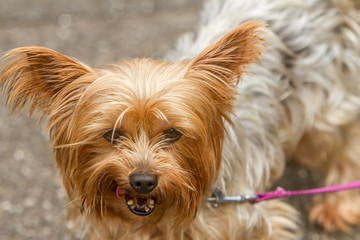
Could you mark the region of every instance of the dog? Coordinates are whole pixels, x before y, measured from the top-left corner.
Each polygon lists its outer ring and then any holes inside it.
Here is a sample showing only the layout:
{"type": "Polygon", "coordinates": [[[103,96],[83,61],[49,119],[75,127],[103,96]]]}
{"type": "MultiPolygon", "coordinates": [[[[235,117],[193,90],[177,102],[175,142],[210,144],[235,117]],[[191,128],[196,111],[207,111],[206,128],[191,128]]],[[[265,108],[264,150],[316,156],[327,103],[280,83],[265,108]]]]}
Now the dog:
{"type": "MultiPolygon", "coordinates": [[[[300,217],[296,210],[286,202],[275,200],[258,203],[226,204],[216,207],[206,201],[215,187],[227,195],[248,194],[267,191],[282,175],[287,161],[291,161],[319,171],[322,177],[321,185],[333,185],[358,180],[360,176],[360,129],[358,118],[360,111],[360,14],[354,0],[208,0],[205,5],[198,31],[180,36],[176,49],[168,53],[163,60],[136,59],[93,68],[45,47],[22,47],[11,50],[1,58],[0,87],[9,107],[16,113],[28,107],[30,113],[40,113],[40,119],[46,119],[48,129],[61,179],[69,199],[68,218],[82,228],[87,239],[300,239],[300,217]]],[[[350,231],[351,226],[360,224],[360,199],[358,191],[351,191],[315,196],[309,215],[310,220],[322,226],[327,231],[350,231]]]]}

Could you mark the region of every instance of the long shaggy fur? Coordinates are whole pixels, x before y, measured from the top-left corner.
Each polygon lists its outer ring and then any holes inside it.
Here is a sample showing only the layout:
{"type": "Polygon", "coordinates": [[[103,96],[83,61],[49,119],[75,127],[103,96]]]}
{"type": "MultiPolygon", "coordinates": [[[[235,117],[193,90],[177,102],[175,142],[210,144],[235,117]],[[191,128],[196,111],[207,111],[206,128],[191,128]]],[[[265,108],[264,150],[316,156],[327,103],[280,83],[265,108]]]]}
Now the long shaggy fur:
{"type": "MultiPolygon", "coordinates": [[[[360,130],[357,118],[360,111],[360,18],[353,1],[341,0],[209,0],[205,5],[197,35],[187,34],[179,39],[178,47],[166,56],[167,61],[136,59],[94,69],[54,51],[40,47],[24,47],[9,51],[0,61],[0,88],[6,97],[8,105],[18,112],[30,103],[30,113],[36,110],[48,118],[48,127],[62,181],[69,197],[69,219],[83,225],[87,239],[300,239],[298,214],[291,206],[278,200],[256,204],[226,205],[216,208],[204,201],[210,195],[212,186],[216,186],[229,195],[244,194],[265,191],[282,175],[286,160],[292,160],[311,168],[318,167],[324,177],[324,185],[343,183],[358,179],[360,170],[359,152],[360,130]],[[126,200],[115,194],[119,188],[135,195],[128,178],[133,174],[144,172],[155,175],[159,178],[158,186],[149,194],[156,199],[156,208],[149,216],[138,216],[129,211],[126,200]],[[182,136],[175,142],[166,141],[166,131],[176,128],[182,136]],[[110,131],[113,135],[110,142],[102,137],[110,131]],[[122,133],[120,141],[113,140],[117,131],[122,133]]],[[[360,223],[360,198],[357,192],[350,191],[315,198],[309,219],[322,225],[328,231],[338,230],[349,231],[351,225],[360,223]]]]}
{"type": "MultiPolygon", "coordinates": [[[[324,176],[324,181],[320,185],[330,185],[358,180],[360,164],[358,151],[355,146],[357,141],[359,105],[360,38],[359,13],[354,6],[352,1],[296,1],[267,0],[245,1],[214,1],[207,1],[202,17],[200,29],[196,35],[186,34],[180,38],[177,50],[170,53],[167,58],[173,60],[196,56],[198,50],[210,43],[213,37],[225,34],[228,29],[244,21],[256,19],[268,23],[267,34],[268,48],[261,60],[260,64],[251,65],[238,88],[239,93],[234,110],[236,115],[233,119],[234,125],[227,127],[227,137],[224,144],[223,159],[221,170],[216,185],[232,196],[238,192],[251,193],[267,189],[282,173],[286,158],[295,160],[309,167],[320,167],[324,176]],[[351,128],[352,134],[347,130],[351,128]]],[[[349,225],[360,223],[360,212],[346,201],[358,202],[358,193],[350,192],[328,195],[315,200],[315,205],[310,214],[311,220],[320,223],[327,230],[331,231],[339,229],[349,232],[349,225]]],[[[250,214],[241,212],[228,221],[241,223],[244,215],[252,215],[246,220],[258,219],[246,222],[259,222],[263,219],[272,226],[273,236],[286,229],[294,231],[295,221],[285,221],[279,229],[275,220],[271,220],[253,210],[250,214]]],[[[244,232],[252,232],[260,226],[249,224],[244,232]]],[[[244,239],[254,239],[250,234],[244,239]]],[[[276,239],[292,239],[284,236],[276,239]]],[[[230,226],[225,232],[232,232],[230,226]]],[[[239,210],[245,208],[240,205],[239,210]]]]}

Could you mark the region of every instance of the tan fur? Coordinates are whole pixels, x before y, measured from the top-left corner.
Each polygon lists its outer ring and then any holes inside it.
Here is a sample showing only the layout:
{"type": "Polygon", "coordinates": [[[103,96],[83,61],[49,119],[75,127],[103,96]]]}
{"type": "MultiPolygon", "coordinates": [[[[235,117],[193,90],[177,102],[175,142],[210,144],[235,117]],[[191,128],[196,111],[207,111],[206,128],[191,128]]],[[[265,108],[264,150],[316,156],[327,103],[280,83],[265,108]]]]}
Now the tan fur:
{"type": "Polygon", "coordinates": [[[125,239],[131,236],[136,239],[154,239],[158,236],[167,239],[180,239],[188,234],[196,236],[197,231],[189,232],[188,225],[193,221],[212,185],[217,175],[221,162],[222,145],[224,133],[224,119],[229,119],[228,115],[232,110],[232,104],[236,94],[236,85],[247,64],[257,61],[263,48],[264,41],[259,37],[258,28],[262,25],[257,23],[247,23],[237,28],[202,52],[197,58],[176,63],[155,61],[150,59],[137,59],[95,69],[90,68],[58,53],[42,47],[25,47],[12,50],[2,58],[1,88],[7,96],[7,104],[20,111],[27,102],[31,103],[30,112],[36,110],[48,115],[48,126],[63,184],[69,196],[70,203],[80,209],[71,208],[71,219],[75,220],[82,214],[86,215],[85,219],[88,239],[112,238],[121,236],[125,239]],[[146,217],[139,217],[129,212],[124,201],[117,199],[115,192],[116,186],[132,191],[128,181],[129,174],[140,171],[145,171],[159,176],[160,182],[153,194],[159,203],[155,212],[146,217]],[[169,145],[159,140],[163,132],[172,127],[180,129],[183,135],[180,141],[169,145]],[[118,129],[125,134],[125,140],[118,144],[110,144],[101,136],[110,129],[118,129]]]}
{"type": "MultiPolygon", "coordinates": [[[[293,158],[309,168],[321,168],[324,180],[320,185],[329,186],[341,183],[343,184],[358,180],[358,170],[360,166],[358,159],[360,153],[359,149],[360,139],[360,128],[358,123],[356,122],[340,127],[321,132],[314,129],[306,134],[293,158]]],[[[310,212],[309,216],[311,221],[320,223],[328,231],[335,231],[339,229],[343,231],[350,232],[351,228],[350,225],[360,223],[360,209],[356,203],[360,201],[360,197],[357,190],[347,191],[334,194],[320,195],[314,197],[314,205],[310,212]]]]}

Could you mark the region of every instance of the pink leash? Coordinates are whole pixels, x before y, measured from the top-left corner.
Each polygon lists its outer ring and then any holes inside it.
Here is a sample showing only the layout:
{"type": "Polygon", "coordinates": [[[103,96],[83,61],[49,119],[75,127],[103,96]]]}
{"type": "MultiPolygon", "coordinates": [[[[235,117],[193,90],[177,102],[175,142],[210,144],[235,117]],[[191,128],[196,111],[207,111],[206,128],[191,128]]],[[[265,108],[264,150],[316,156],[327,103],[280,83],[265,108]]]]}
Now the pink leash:
{"type": "Polygon", "coordinates": [[[326,187],[317,188],[304,190],[294,191],[287,191],[280,187],[276,190],[272,192],[264,193],[256,193],[257,199],[254,200],[255,204],[256,203],[267,200],[276,198],[280,198],[290,196],[307,195],[312,194],[316,194],[334,192],[353,189],[358,188],[360,188],[360,181],[357,181],[346,184],[344,184],[326,187]]]}
{"type": "Polygon", "coordinates": [[[264,193],[258,193],[247,195],[225,196],[223,192],[217,187],[213,187],[213,193],[211,197],[206,198],[206,201],[213,204],[215,208],[221,205],[219,204],[228,203],[243,203],[247,202],[252,203],[258,203],[263,201],[277,198],[281,198],[290,196],[294,196],[314,194],[327,193],[348,190],[353,189],[360,188],[360,181],[356,181],[350,183],[326,187],[310,189],[305,190],[293,191],[287,191],[282,188],[278,187],[276,191],[264,193]]]}

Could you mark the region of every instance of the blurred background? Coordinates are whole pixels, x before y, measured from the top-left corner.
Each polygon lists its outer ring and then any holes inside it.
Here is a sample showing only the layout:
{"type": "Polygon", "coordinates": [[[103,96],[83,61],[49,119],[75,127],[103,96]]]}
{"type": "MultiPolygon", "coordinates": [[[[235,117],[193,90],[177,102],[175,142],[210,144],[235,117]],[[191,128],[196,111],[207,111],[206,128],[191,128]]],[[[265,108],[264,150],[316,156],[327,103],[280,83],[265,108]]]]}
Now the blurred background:
{"type": "MultiPolygon", "coordinates": [[[[17,47],[35,45],[48,47],[79,60],[93,67],[107,63],[112,63],[120,60],[141,57],[161,58],[167,51],[174,47],[178,36],[182,33],[195,30],[203,0],[195,0],[70,0],[55,1],[47,0],[0,0],[0,54],[17,47]]],[[[28,119],[27,114],[22,113],[15,117],[9,115],[9,111],[4,108],[4,99],[0,97],[0,240],[54,240],[79,239],[79,236],[69,234],[66,227],[66,196],[61,187],[59,177],[56,172],[55,161],[42,123],[37,124],[36,118],[28,119]]],[[[316,186],[317,174],[290,165],[279,185],[291,189],[302,189],[316,186]]],[[[305,240],[354,240],[360,238],[360,229],[349,235],[339,233],[333,234],[325,234],[316,227],[305,223],[305,240]]],[[[286,199],[302,212],[306,213],[310,199],[306,197],[286,199]]]]}

